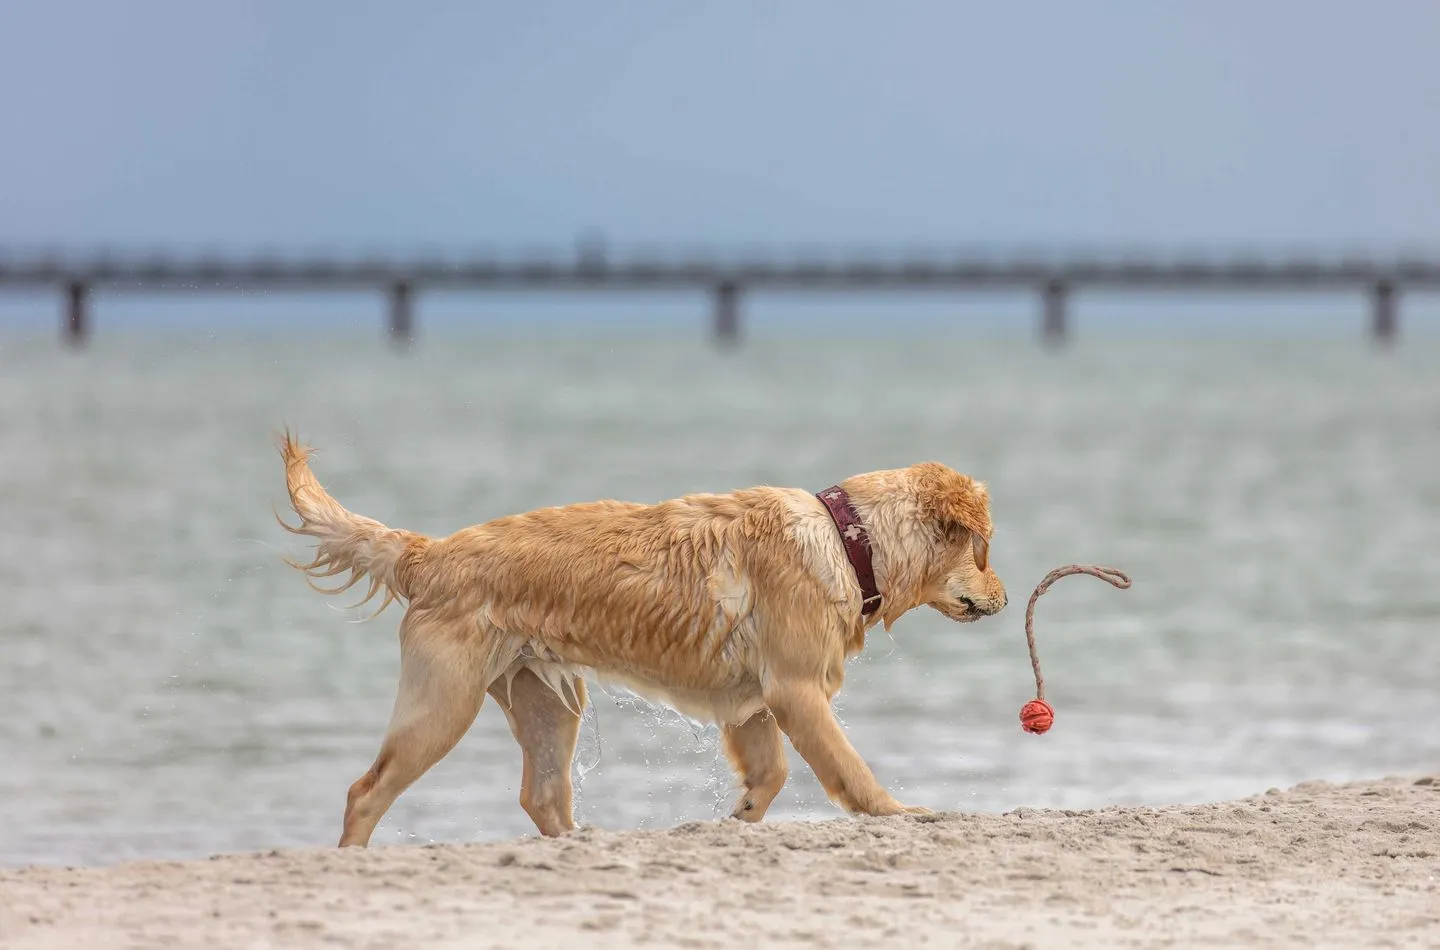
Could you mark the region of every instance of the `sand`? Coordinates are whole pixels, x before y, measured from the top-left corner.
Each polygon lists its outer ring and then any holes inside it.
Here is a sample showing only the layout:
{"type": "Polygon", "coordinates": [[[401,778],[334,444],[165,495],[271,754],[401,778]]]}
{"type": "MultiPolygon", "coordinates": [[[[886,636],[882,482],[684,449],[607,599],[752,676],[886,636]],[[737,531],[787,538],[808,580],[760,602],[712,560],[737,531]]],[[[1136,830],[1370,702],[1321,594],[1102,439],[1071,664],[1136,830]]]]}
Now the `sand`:
{"type": "Polygon", "coordinates": [[[505,843],[275,852],[83,869],[30,868],[0,873],[0,946],[8,948],[135,947],[843,947],[1123,947],[1127,946],[1440,947],[1440,776],[1345,784],[1314,782],[1219,804],[1071,812],[1022,808],[1003,815],[939,814],[925,817],[764,823],[697,822],[662,831],[618,832],[584,829],[562,839],[525,838],[505,843]]]}

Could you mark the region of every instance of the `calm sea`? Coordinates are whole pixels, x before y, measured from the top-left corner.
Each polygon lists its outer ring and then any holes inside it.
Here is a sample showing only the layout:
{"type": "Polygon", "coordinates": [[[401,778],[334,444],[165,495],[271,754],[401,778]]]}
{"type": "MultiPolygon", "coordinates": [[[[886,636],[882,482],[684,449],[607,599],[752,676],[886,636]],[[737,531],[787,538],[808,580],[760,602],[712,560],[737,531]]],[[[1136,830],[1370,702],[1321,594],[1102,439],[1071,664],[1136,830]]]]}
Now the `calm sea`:
{"type": "MultiPolygon", "coordinates": [[[[397,671],[397,607],[368,623],[314,592],[280,558],[303,551],[271,518],[284,493],[272,435],[288,422],[321,449],[314,467],[343,504],[390,524],[435,534],[535,506],[608,497],[644,500],[765,483],[821,488],[850,473],[938,458],[989,482],[997,527],[991,558],[1011,590],[1012,608],[990,621],[960,627],[922,609],[855,660],[837,709],[854,743],[898,798],[938,808],[975,810],[1215,800],[1310,778],[1346,779],[1440,768],[1440,346],[1410,340],[1388,355],[1342,341],[1082,341],[1057,354],[1023,340],[972,341],[930,333],[903,340],[758,339],[736,353],[714,353],[701,339],[499,339],[437,334],[400,357],[370,335],[176,340],[102,333],[88,353],[66,353],[49,337],[0,339],[0,864],[88,863],[334,843],[348,784],[368,767],[389,715],[397,671]],[[1134,575],[1126,593],[1085,577],[1063,579],[1037,608],[1037,637],[1058,724],[1043,738],[1021,733],[1016,713],[1034,691],[1022,631],[1024,599],[1050,566],[1076,561],[1112,564],[1134,575]]],[[[625,697],[598,692],[581,739],[579,817],[604,828],[655,827],[724,813],[733,796],[714,732],[625,697]]],[[[498,709],[489,704],[462,745],[404,796],[377,831],[376,843],[484,840],[534,832],[516,803],[520,758],[498,709]]],[[[774,818],[837,815],[799,758],[774,818]]]]}

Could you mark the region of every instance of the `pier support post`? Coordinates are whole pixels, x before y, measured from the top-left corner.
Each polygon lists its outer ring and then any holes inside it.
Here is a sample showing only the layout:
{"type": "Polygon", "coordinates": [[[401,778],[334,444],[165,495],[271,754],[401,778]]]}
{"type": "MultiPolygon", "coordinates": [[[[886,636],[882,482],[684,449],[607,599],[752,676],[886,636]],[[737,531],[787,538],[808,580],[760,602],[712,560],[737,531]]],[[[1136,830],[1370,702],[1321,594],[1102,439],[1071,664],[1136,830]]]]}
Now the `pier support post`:
{"type": "Polygon", "coordinates": [[[1385,345],[1393,344],[1397,333],[1397,292],[1394,284],[1391,280],[1382,279],[1375,284],[1372,291],[1372,333],[1376,342],[1385,345]]]}
{"type": "Polygon", "coordinates": [[[739,285],[732,281],[725,281],[716,285],[714,292],[715,301],[714,322],[713,330],[715,342],[722,347],[732,346],[738,343],[740,331],[739,298],[739,285]]]}
{"type": "Polygon", "coordinates": [[[411,285],[405,281],[396,281],[390,289],[389,338],[396,347],[404,347],[411,343],[414,338],[412,291],[411,285]]]}
{"type": "Polygon", "coordinates": [[[89,331],[88,308],[88,287],[83,283],[76,281],[67,285],[67,295],[66,318],[62,333],[65,343],[74,348],[80,348],[87,342],[89,331]]]}
{"type": "Polygon", "coordinates": [[[1042,341],[1049,345],[1059,345],[1064,342],[1068,331],[1066,310],[1068,299],[1068,288],[1065,283],[1057,279],[1053,279],[1044,284],[1043,293],[1042,341]]]}

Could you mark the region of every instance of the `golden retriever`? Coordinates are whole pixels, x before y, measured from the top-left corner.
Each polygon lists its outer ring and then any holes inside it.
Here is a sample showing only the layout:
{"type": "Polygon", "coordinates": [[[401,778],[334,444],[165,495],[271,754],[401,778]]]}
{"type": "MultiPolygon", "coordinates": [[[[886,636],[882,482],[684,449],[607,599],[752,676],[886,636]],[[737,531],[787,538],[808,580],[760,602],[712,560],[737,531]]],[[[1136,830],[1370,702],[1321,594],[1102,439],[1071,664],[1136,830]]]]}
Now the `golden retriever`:
{"type": "Polygon", "coordinates": [[[837,723],[830,704],[843,683],[846,660],[863,649],[867,630],[925,604],[956,621],[972,621],[1003,609],[1008,595],[987,560],[992,524],[985,485],[934,461],[849,477],[825,495],[846,500],[865,529],[847,528],[849,540],[868,532],[866,565],[881,596],[862,603],[861,583],[829,501],[802,489],[756,487],[723,494],[694,494],[652,505],[606,501],[540,509],[465,528],[443,539],[432,539],[353,514],[329,495],[309,469],[309,451],[286,432],[280,443],[291,504],[301,523],[286,530],[316,539],[313,561],[291,564],[315,578],[351,573],[342,590],[369,576],[369,598],[384,590],[380,611],[396,598],[408,605],[400,625],[401,671],[392,718],[376,760],[349,789],[340,846],[367,844],[379,820],[399,795],[454,747],[473,722],[487,693],[501,706],[523,754],[520,804],[544,836],[574,829],[570,770],[586,696],[584,675],[619,684],[721,728],[723,748],[744,789],[734,817],[759,822],[788,777],[782,733],[814,772],[830,798],[850,813],[881,815],[927,811],[902,805],[883,788],[837,723]]]}

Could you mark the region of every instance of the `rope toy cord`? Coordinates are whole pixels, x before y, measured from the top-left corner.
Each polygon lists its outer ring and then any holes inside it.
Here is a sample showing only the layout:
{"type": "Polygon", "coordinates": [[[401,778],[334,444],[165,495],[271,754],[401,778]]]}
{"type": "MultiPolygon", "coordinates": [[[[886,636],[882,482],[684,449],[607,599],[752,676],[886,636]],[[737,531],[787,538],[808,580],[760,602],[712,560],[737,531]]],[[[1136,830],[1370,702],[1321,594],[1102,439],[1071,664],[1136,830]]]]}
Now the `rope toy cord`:
{"type": "Polygon", "coordinates": [[[1106,581],[1119,589],[1128,589],[1131,585],[1131,579],[1124,573],[1114,568],[1091,565],[1072,564],[1058,568],[1047,574],[1034,591],[1028,603],[1025,616],[1025,631],[1036,684],[1036,699],[1025,704],[1020,713],[1021,729],[1030,734],[1043,734],[1052,727],[1054,719],[1054,709],[1044,700],[1044,682],[1040,667],[1033,629],[1033,617],[1036,603],[1041,595],[1047,591],[1054,582],[1063,577],[1076,574],[1086,574],[1106,581]]]}

